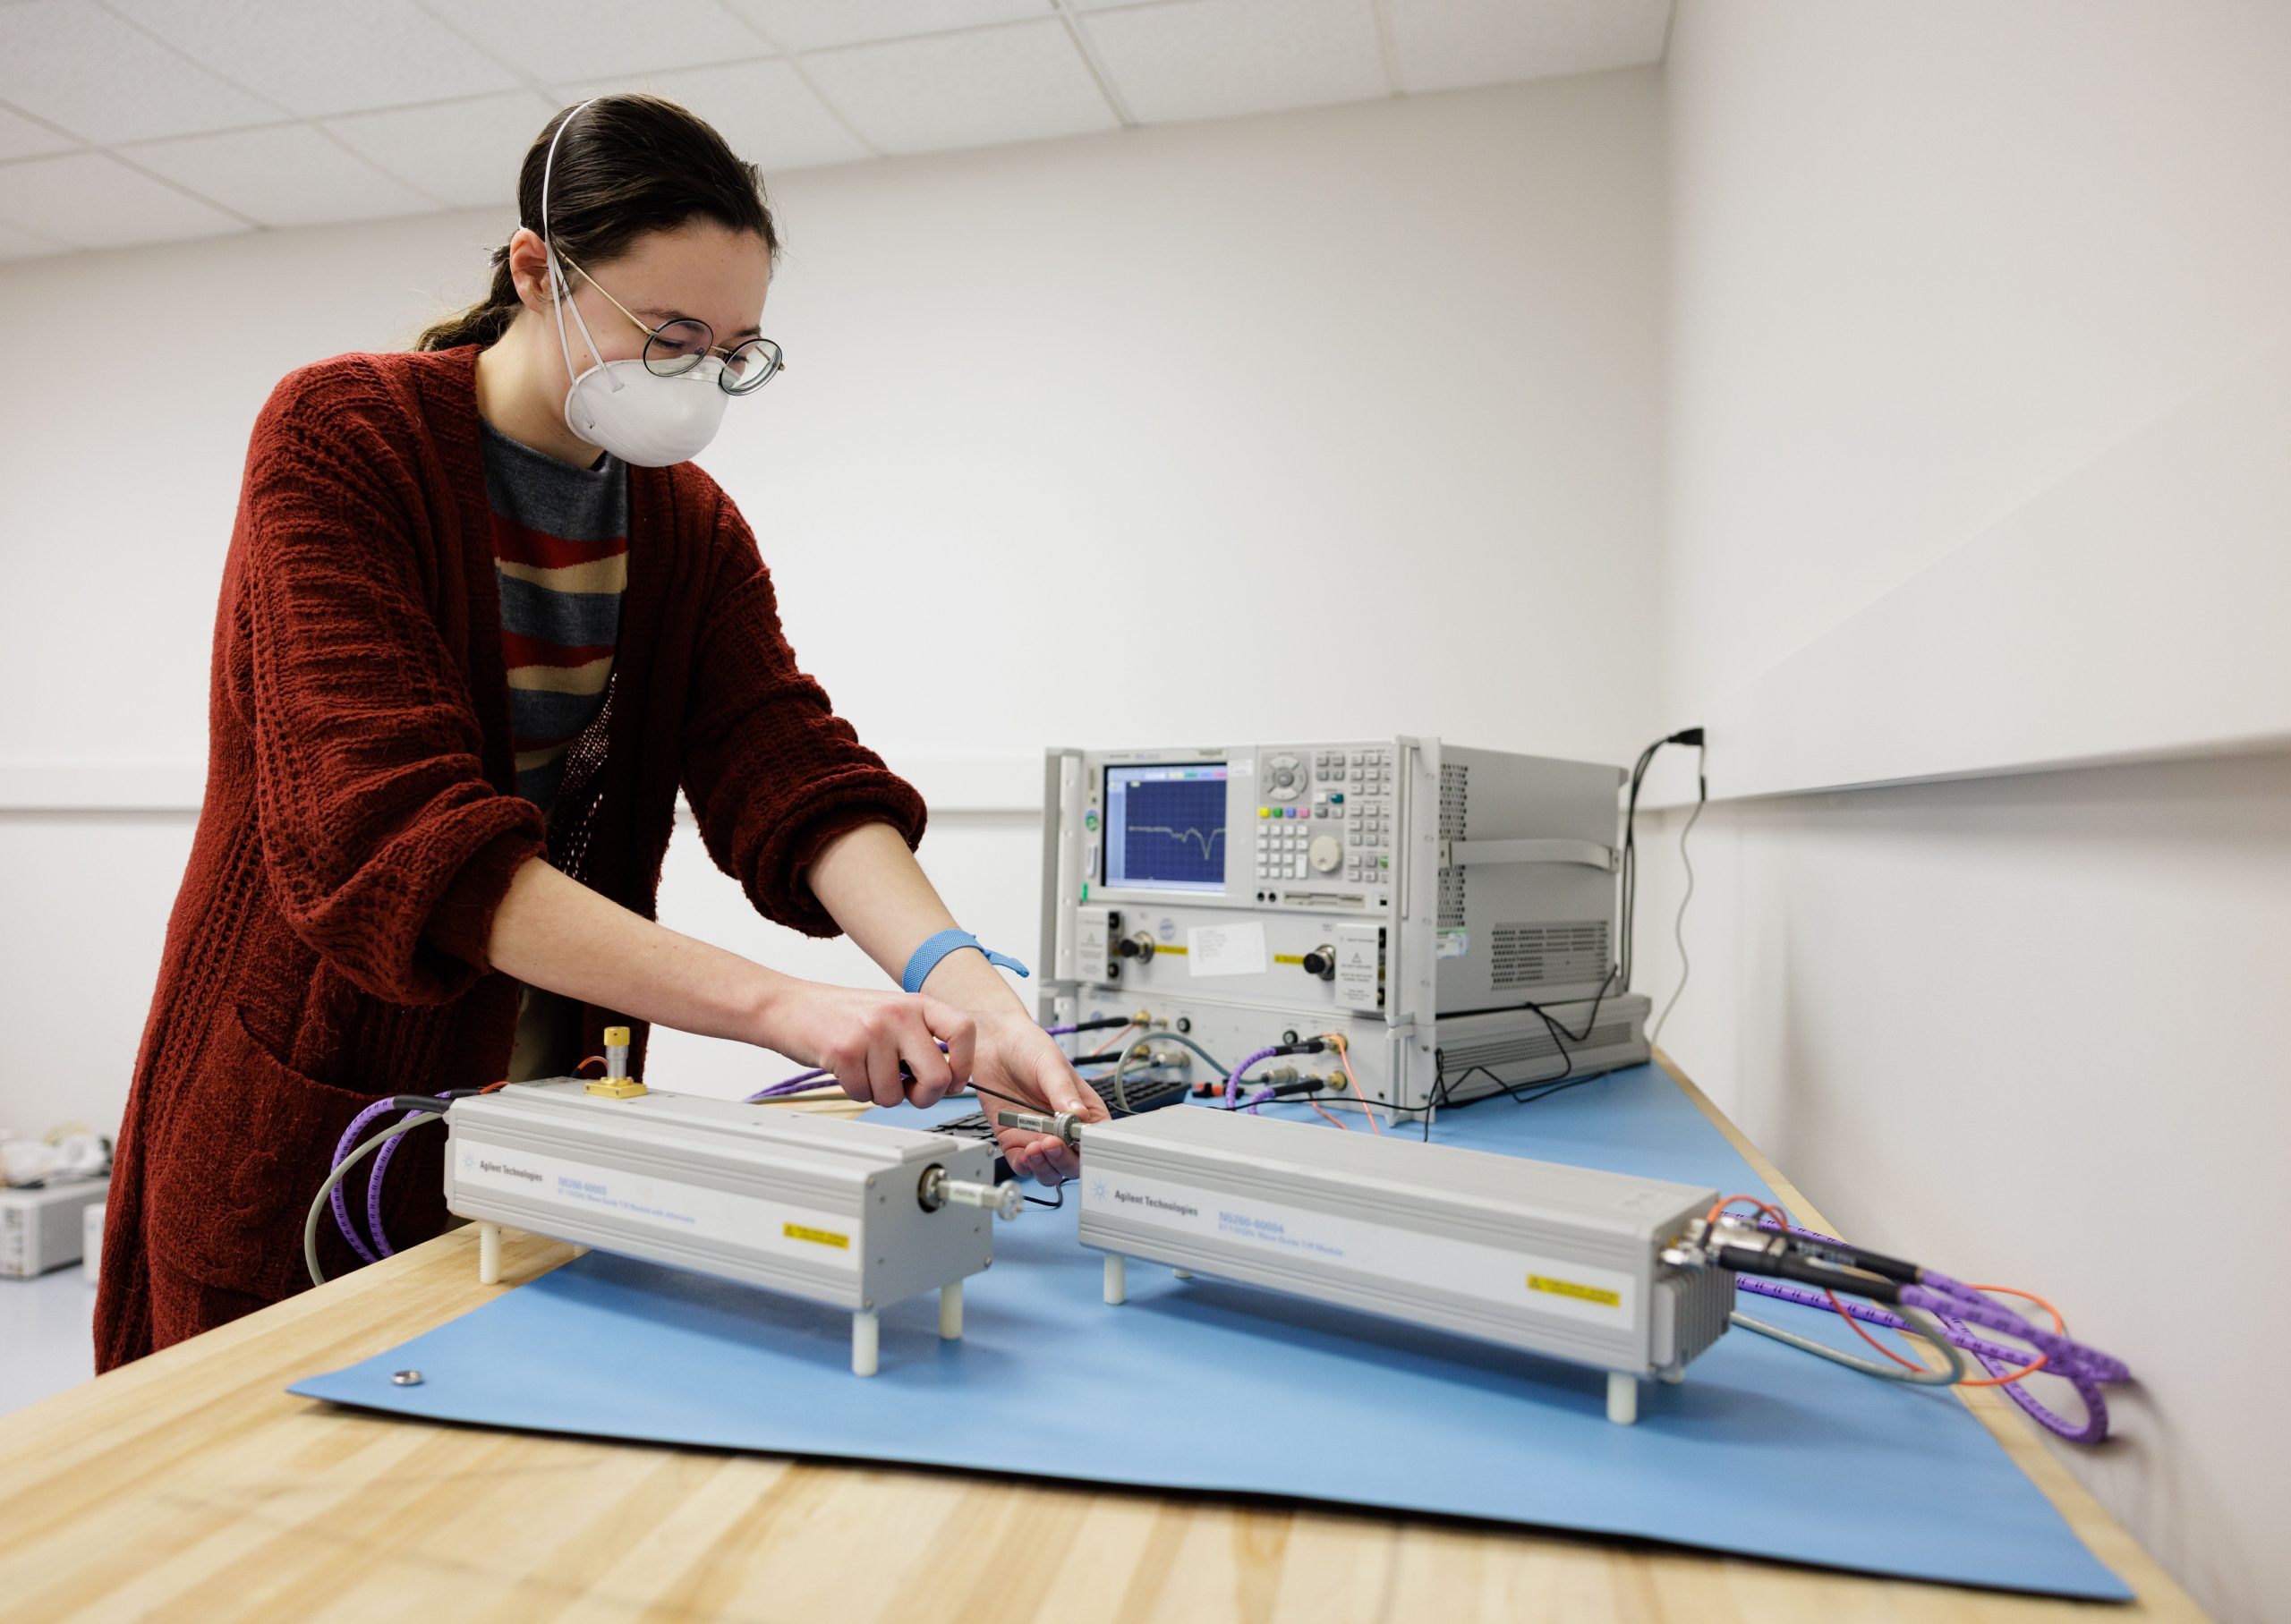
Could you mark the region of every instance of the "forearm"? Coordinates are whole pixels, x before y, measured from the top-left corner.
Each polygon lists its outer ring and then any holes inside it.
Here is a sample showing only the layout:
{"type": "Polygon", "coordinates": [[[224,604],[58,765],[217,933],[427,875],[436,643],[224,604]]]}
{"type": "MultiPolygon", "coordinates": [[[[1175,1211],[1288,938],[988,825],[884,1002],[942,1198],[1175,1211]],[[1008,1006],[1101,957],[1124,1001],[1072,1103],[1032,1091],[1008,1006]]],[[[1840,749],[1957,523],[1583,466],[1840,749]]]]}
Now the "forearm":
{"type": "MultiPolygon", "coordinates": [[[[852,829],[828,843],[805,872],[813,894],[858,946],[896,982],[916,948],[933,935],[958,924],[896,829],[878,821],[852,829]]],[[[923,992],[973,1012],[1008,1006],[1024,1013],[1024,1002],[979,952],[961,951],[945,956],[924,982],[923,992]]]]}
{"type": "Polygon", "coordinates": [[[762,1041],[774,999],[787,991],[793,979],[728,951],[669,930],[619,906],[536,858],[519,868],[493,918],[487,952],[493,966],[522,982],[640,1019],[701,1034],[754,1042],[762,1041]]]}

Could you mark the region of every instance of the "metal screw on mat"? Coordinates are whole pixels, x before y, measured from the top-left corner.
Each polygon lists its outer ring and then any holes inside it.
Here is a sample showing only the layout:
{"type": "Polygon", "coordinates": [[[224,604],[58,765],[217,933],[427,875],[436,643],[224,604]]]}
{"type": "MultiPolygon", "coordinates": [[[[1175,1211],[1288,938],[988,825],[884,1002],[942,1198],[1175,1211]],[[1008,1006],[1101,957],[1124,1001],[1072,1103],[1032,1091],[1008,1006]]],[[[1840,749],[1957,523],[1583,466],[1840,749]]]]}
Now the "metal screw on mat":
{"type": "Polygon", "coordinates": [[[422,1384],[424,1381],[423,1373],[417,1370],[408,1369],[395,1372],[390,1378],[393,1384],[403,1388],[422,1384]]]}

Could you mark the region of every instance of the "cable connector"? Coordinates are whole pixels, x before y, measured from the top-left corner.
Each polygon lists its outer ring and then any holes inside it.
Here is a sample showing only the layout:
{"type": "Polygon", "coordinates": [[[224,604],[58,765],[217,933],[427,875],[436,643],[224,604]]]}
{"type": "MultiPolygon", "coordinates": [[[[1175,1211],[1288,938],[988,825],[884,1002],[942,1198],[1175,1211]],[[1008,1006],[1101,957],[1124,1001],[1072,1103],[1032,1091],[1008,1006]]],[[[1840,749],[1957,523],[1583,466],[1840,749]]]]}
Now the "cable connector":
{"type": "Polygon", "coordinates": [[[1761,1277],[1787,1280],[1832,1291],[1848,1291],[1887,1305],[1899,1300],[1900,1282],[1825,1254],[1813,1254],[1796,1237],[1782,1231],[1763,1229],[1725,1215],[1713,1221],[1695,1220],[1687,1226],[1684,1241],[1662,1254],[1665,1263],[1694,1270],[1715,1267],[1761,1277]]]}
{"type": "Polygon", "coordinates": [[[1020,1130],[1053,1135],[1069,1146],[1077,1145],[1082,1119],[1074,1113],[1062,1111],[1051,1115],[1025,1111],[1003,1110],[997,1113],[996,1119],[999,1126],[1020,1130]]]}
{"type": "Polygon", "coordinates": [[[648,1092],[644,1084],[629,1076],[630,1027],[617,1025],[606,1028],[602,1035],[606,1049],[606,1076],[588,1081],[584,1087],[587,1093],[617,1099],[639,1098],[648,1092]]]}
{"type": "Polygon", "coordinates": [[[918,1189],[918,1200],[924,1210],[935,1212],[949,1204],[964,1205],[987,1210],[1006,1221],[1017,1218],[1024,1203],[1023,1193],[1016,1182],[999,1185],[951,1178],[944,1168],[934,1164],[924,1172],[918,1189]]]}

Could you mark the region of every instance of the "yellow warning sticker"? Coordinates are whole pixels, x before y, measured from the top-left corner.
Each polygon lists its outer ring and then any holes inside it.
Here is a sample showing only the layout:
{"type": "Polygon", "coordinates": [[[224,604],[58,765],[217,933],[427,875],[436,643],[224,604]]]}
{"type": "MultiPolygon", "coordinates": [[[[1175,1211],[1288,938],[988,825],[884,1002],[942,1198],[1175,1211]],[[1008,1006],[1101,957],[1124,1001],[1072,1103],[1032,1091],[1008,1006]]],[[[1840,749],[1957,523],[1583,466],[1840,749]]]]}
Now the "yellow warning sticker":
{"type": "Polygon", "coordinates": [[[1526,1277],[1529,1289],[1597,1304],[1607,1307],[1621,1307],[1621,1295],[1615,1291],[1581,1283],[1531,1273],[1526,1277]]]}
{"type": "Polygon", "coordinates": [[[783,1233],[787,1237],[847,1250],[850,1244],[849,1237],[845,1234],[795,1223],[788,1222],[783,1225],[783,1233]]]}

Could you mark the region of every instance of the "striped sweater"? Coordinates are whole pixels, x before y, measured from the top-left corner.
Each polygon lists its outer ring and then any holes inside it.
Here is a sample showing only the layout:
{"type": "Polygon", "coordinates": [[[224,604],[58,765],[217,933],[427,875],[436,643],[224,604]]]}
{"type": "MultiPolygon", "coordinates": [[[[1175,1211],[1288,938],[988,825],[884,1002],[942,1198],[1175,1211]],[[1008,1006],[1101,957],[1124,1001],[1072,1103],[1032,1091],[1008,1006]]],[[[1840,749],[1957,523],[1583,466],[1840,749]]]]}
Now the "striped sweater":
{"type": "Polygon", "coordinates": [[[626,464],[608,453],[594,468],[578,468],[523,444],[481,419],[486,483],[501,606],[503,647],[511,701],[512,739],[519,793],[547,812],[557,796],[568,746],[600,710],[615,657],[627,567],[627,475],[626,464]]]}

